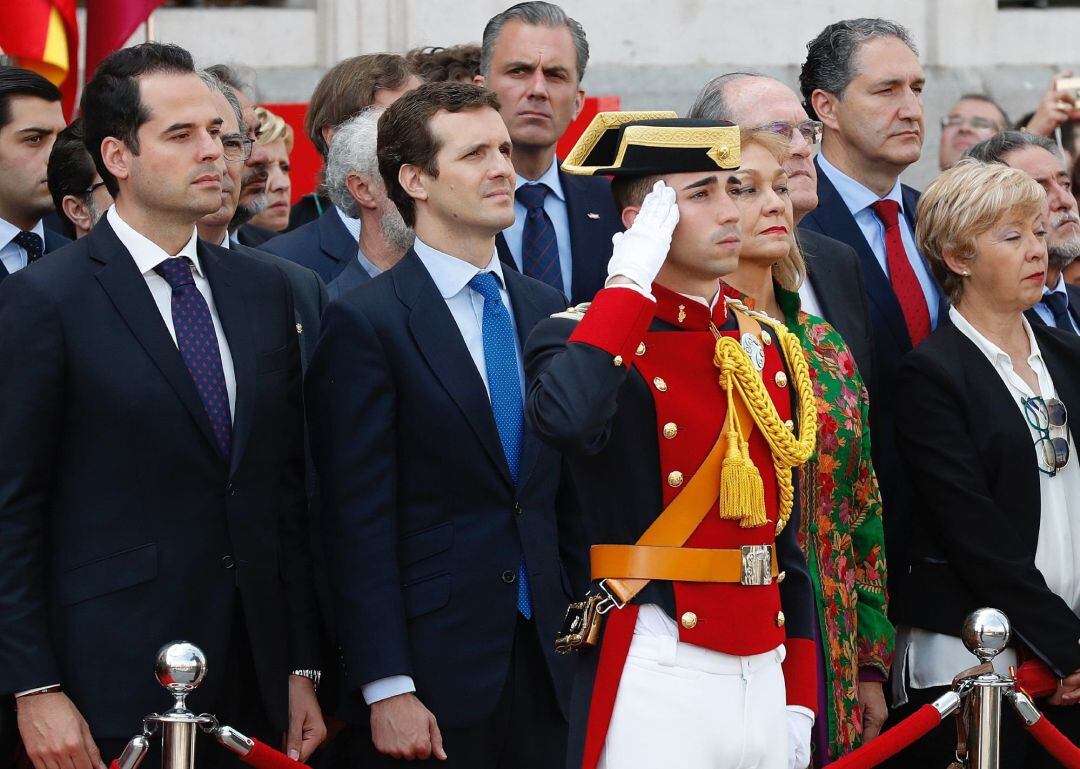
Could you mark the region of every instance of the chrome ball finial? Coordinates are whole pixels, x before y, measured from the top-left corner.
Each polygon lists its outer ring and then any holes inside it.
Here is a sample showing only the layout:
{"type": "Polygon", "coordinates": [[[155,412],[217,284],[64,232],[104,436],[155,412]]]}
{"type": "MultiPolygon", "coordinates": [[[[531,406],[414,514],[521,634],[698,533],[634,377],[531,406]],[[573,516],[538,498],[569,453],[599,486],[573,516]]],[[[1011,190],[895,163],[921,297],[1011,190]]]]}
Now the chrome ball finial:
{"type": "Polygon", "coordinates": [[[965,620],[962,631],[962,639],[966,647],[983,663],[990,662],[1007,646],[1011,635],[1011,627],[1007,616],[999,610],[992,608],[980,608],[969,615],[965,620]]]}
{"type": "Polygon", "coordinates": [[[160,684],[176,698],[176,709],[183,710],[186,696],[200,685],[207,673],[207,659],[202,650],[196,645],[186,641],[174,641],[162,647],[157,654],[155,664],[155,674],[160,684]]]}

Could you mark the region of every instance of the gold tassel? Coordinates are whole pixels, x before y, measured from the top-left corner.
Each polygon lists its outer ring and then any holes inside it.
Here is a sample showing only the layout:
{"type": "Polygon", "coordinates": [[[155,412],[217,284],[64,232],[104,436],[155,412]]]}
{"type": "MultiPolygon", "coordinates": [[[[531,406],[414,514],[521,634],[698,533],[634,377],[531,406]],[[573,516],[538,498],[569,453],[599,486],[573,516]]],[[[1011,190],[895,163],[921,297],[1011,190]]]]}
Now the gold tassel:
{"type": "Polygon", "coordinates": [[[733,402],[734,383],[729,374],[727,391],[728,399],[728,411],[726,417],[726,432],[727,448],[722,465],[719,504],[719,514],[722,519],[739,519],[741,527],[746,528],[763,525],[766,521],[763,486],[760,474],[750,458],[749,446],[742,438],[733,402]]]}

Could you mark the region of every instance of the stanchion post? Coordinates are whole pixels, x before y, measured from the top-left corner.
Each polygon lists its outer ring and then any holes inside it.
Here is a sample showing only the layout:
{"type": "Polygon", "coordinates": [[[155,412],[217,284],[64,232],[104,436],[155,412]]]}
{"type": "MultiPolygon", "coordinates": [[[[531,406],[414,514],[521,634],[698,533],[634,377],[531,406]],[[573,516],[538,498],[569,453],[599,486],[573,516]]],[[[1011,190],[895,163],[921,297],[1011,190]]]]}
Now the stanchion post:
{"type": "Polygon", "coordinates": [[[206,657],[200,648],[188,642],[179,641],[164,646],[158,653],[155,665],[155,674],[159,682],[174,698],[174,708],[152,719],[162,727],[162,769],[195,769],[195,741],[198,725],[206,720],[186,709],[186,697],[199,686],[205,676],[207,668],[206,657]]]}
{"type": "MultiPolygon", "coordinates": [[[[971,716],[968,732],[969,736],[968,755],[970,769],[1000,769],[1000,730],[1002,695],[1011,695],[1015,687],[1014,679],[991,672],[967,679],[964,683],[970,688],[971,705],[968,711],[971,716]]],[[[983,663],[990,663],[1007,646],[1011,633],[1009,622],[1005,614],[996,609],[984,608],[975,611],[967,617],[961,634],[967,648],[983,663]]]]}

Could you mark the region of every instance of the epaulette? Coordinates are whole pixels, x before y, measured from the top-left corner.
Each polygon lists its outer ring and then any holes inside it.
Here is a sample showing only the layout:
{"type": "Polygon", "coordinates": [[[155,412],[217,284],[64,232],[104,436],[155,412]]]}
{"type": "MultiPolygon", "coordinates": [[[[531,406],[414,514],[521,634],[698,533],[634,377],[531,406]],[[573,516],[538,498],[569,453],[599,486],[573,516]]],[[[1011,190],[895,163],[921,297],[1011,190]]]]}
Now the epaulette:
{"type": "Polygon", "coordinates": [[[555,313],[550,316],[552,318],[561,318],[571,320],[577,322],[582,320],[591,303],[585,302],[570,307],[566,310],[555,313]]]}

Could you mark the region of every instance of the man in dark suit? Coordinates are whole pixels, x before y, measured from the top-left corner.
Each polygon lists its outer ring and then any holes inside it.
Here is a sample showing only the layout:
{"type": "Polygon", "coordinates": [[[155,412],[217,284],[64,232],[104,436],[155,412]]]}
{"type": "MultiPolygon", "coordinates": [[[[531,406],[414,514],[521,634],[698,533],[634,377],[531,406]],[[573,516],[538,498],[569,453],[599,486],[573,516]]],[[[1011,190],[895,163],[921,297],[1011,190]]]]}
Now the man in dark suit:
{"type": "Polygon", "coordinates": [[[65,126],[59,89],[39,74],[18,67],[0,66],[0,281],[48,252],[65,245],[70,240],[44,227],[42,218],[54,209],[46,181],[48,159],[57,136],[65,126]]]}
{"type": "Polygon", "coordinates": [[[1062,272],[1080,256],[1080,210],[1071,190],[1070,178],[1055,142],[1049,138],[1024,132],[1006,131],[969,148],[967,155],[982,161],[1001,163],[1028,173],[1044,188],[1047,197],[1046,240],[1048,259],[1042,300],[1024,314],[1031,323],[1048,325],[1080,334],[1080,287],[1066,282],[1062,272]]]}
{"type": "Polygon", "coordinates": [[[55,214],[67,238],[74,240],[86,236],[113,201],[101,178],[85,145],[82,117],[76,119],[59,133],[50,153],[47,172],[48,187],[55,207],[55,214]]]}
{"type": "Polygon", "coordinates": [[[502,115],[513,143],[513,160],[517,181],[514,222],[496,240],[502,262],[559,290],[574,304],[590,301],[606,279],[606,265],[612,251],[612,236],[623,229],[610,192],[610,181],[605,178],[567,175],[559,166],[555,153],[558,142],[583,105],[585,90],[580,86],[590,52],[582,25],[567,16],[559,6],[545,2],[522,2],[493,17],[486,25],[482,40],[481,73],[474,80],[499,94],[502,115]]]}
{"type": "Polygon", "coordinates": [[[322,491],[327,553],[345,672],[343,714],[348,722],[349,766],[392,767],[412,758],[467,769],[553,767],[564,762],[569,670],[552,649],[571,589],[560,559],[555,508],[560,459],[524,428],[521,347],[532,326],[566,304],[559,292],[504,267],[496,255],[495,237],[513,218],[511,146],[494,94],[473,84],[427,83],[392,105],[379,123],[379,166],[391,198],[418,236],[414,247],[395,267],[329,305],[306,385],[312,449],[322,491]]]}
{"type": "Polygon", "coordinates": [[[404,222],[396,206],[390,200],[378,168],[377,145],[378,121],[384,109],[373,105],[339,126],[332,140],[326,168],[326,186],[336,206],[360,222],[359,248],[355,255],[327,287],[330,299],[334,300],[392,267],[401,259],[413,243],[414,233],[404,222]]]}
{"type": "Polygon", "coordinates": [[[161,690],[146,672],[161,644],[182,637],[201,645],[217,670],[192,697],[194,709],[214,711],[227,723],[275,744],[286,730],[291,755],[308,756],[325,733],[314,692],[314,630],[318,623],[305,529],[300,369],[289,286],[277,268],[197,240],[195,221],[220,207],[222,161],[221,117],[189,54],[179,47],[149,43],[116,52],[100,64],[83,97],[87,147],[117,203],[87,237],[43,259],[0,285],[0,399],[0,449],[9,459],[0,468],[0,692],[17,694],[19,728],[28,754],[37,765],[94,766],[117,754],[146,714],[166,704],[161,690]]]}
{"type": "Polygon", "coordinates": [[[927,336],[947,311],[947,303],[914,241],[917,192],[899,182],[900,173],[919,158],[924,132],[921,94],[925,78],[907,29],[882,19],[856,19],[833,23],[808,45],[808,54],[799,78],[807,113],[823,123],[822,148],[816,159],[818,206],[801,220],[801,230],[818,232],[850,245],[858,254],[864,278],[873,338],[876,390],[871,397],[874,461],[882,493],[890,591],[895,594],[901,577],[907,572],[911,522],[911,491],[895,447],[895,378],[900,359],[927,336]]]}
{"type": "MultiPolygon", "coordinates": [[[[754,74],[737,72],[715,77],[700,91],[690,111],[689,117],[717,120],[729,120],[747,129],[771,131],[786,138],[790,144],[790,157],[784,166],[795,219],[797,223],[818,206],[817,170],[812,160],[815,145],[820,141],[821,124],[810,120],[794,92],[778,80],[754,74]]],[[[873,391],[872,340],[861,267],[854,249],[838,240],[804,228],[797,236],[807,266],[807,279],[799,289],[802,309],[827,320],[843,337],[855,359],[868,390],[873,391]]]]}

